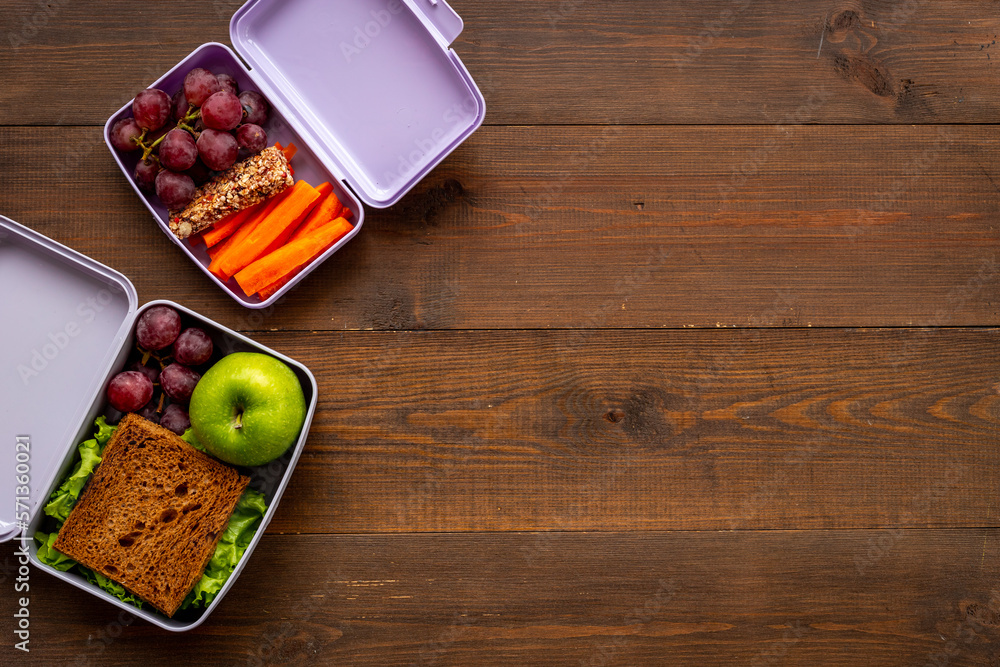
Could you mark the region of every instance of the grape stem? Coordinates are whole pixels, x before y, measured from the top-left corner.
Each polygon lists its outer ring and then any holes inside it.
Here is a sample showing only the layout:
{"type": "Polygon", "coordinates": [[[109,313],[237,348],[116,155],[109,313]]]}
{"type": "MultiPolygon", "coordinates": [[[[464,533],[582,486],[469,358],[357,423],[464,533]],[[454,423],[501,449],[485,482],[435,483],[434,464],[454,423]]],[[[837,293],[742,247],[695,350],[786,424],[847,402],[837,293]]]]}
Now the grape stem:
{"type": "Polygon", "coordinates": [[[200,136],[200,132],[197,131],[191,126],[182,122],[176,127],[187,131],[193,135],[196,140],[200,136]]]}
{"type": "Polygon", "coordinates": [[[144,148],[144,152],[142,158],[143,161],[147,160],[147,159],[155,147],[159,145],[163,140],[167,134],[164,134],[151,144],[147,147],[144,148]]]}
{"type": "MultiPolygon", "coordinates": [[[[191,107],[186,115],[178,121],[176,127],[187,131],[193,135],[196,140],[200,134],[189,124],[201,117],[200,107],[191,107]]],[[[142,161],[146,161],[152,152],[163,140],[166,135],[166,133],[151,144],[148,145],[144,142],[148,132],[145,128],[139,137],[134,140],[143,151],[142,161]]]]}

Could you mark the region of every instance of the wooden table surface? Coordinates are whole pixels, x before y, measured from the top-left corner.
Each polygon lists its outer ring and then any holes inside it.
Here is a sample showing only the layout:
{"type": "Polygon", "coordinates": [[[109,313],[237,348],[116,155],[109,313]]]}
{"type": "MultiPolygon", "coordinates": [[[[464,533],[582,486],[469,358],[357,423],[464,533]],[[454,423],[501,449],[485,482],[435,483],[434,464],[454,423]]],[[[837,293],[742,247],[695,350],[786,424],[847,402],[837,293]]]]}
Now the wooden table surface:
{"type": "Polygon", "coordinates": [[[179,637],[141,622],[120,624],[119,610],[37,571],[31,577],[31,654],[13,650],[15,547],[1,546],[0,662],[93,664],[650,665],[1000,665],[1000,477],[997,448],[1000,419],[1000,130],[1000,7],[995,0],[737,0],[507,3],[453,0],[466,25],[454,46],[488,99],[486,124],[394,208],[368,211],[363,231],[274,309],[259,313],[238,307],[164,238],[106,151],[101,126],[114,110],[205,41],[228,42],[228,22],[240,0],[156,3],[4,0],[0,13],[0,212],[128,275],[141,300],[174,300],[306,363],[319,378],[319,404],[309,441],[273,523],[234,588],[204,625],[179,637]]]}

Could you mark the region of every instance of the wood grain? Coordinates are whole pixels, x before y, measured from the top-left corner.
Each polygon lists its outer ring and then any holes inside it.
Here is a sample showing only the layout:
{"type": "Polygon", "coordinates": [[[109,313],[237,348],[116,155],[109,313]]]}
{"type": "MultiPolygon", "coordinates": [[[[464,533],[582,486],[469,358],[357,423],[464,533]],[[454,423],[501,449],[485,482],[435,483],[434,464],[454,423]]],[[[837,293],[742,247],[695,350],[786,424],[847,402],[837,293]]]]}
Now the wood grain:
{"type": "MultiPolygon", "coordinates": [[[[132,622],[117,609],[40,572],[31,574],[31,655],[18,655],[7,641],[0,649],[0,659],[19,664],[133,665],[141,652],[143,664],[284,665],[341,664],[415,665],[773,665],[997,665],[1000,636],[1000,570],[993,554],[1000,545],[998,529],[965,530],[756,532],[600,533],[265,537],[234,587],[207,623],[179,638],[138,621],[132,622]],[[870,552],[878,556],[870,566],[858,568],[870,552]]],[[[15,611],[11,595],[0,596],[0,615],[9,619],[15,611]]],[[[11,545],[1,545],[0,553],[11,562],[11,545]]]]}
{"type": "Polygon", "coordinates": [[[997,514],[995,491],[1000,480],[996,457],[1000,420],[1000,329],[881,330],[785,330],[348,333],[321,334],[261,333],[256,339],[310,366],[319,381],[319,405],[309,441],[272,527],[279,532],[346,533],[443,531],[875,528],[894,525],[946,527],[994,525],[997,514]]]}
{"type": "Polygon", "coordinates": [[[994,127],[796,127],[784,128],[483,128],[393,209],[370,212],[360,235],[305,281],[285,302],[264,314],[248,312],[220,291],[162,235],[108,154],[97,128],[0,128],[0,164],[10,165],[0,195],[0,212],[125,273],[136,284],[141,300],[172,299],[239,329],[404,329],[779,326],[949,326],[998,324],[1000,174],[993,158],[1000,148],[1000,132],[994,127]],[[73,150],[63,159],[39,161],[69,146],[73,150]]]}
{"type": "MultiPolygon", "coordinates": [[[[802,1],[703,0],[699,2],[634,1],[590,4],[577,0],[540,0],[528,6],[456,0],[453,5],[465,20],[465,30],[454,45],[486,96],[489,124],[627,124],[784,123],[805,112],[812,123],[993,123],[1000,112],[996,42],[1000,27],[994,1],[978,0],[892,2],[888,0],[802,1]],[[809,101],[819,95],[826,101],[818,109],[809,101]]],[[[229,42],[228,24],[242,0],[191,1],[145,4],[140,12],[123,3],[60,0],[47,3],[9,3],[0,39],[7,55],[0,60],[4,91],[0,98],[0,124],[103,124],[111,113],[205,41],[229,42]]]]}

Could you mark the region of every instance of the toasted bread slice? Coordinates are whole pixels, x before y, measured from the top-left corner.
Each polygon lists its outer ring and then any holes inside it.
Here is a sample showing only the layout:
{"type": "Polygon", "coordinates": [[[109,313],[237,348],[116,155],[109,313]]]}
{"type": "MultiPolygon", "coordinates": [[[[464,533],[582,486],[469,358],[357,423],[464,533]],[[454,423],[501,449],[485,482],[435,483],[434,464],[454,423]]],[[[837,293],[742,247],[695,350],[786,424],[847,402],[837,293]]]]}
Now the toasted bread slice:
{"type": "Polygon", "coordinates": [[[192,448],[174,433],[134,414],[125,415],[104,451],[101,463],[59,532],[54,548],[89,568],[117,582],[171,618],[193,586],[199,580],[234,509],[250,478],[192,448]]]}

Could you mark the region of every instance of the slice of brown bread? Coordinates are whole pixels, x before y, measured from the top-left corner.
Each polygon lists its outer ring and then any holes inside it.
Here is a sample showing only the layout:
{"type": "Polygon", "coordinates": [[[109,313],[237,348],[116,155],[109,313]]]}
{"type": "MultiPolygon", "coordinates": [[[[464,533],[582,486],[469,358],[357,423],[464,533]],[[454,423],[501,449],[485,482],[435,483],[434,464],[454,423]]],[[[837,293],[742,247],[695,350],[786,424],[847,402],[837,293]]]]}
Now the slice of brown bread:
{"type": "Polygon", "coordinates": [[[125,415],[104,451],[102,461],[60,531],[53,547],[85,566],[117,582],[171,618],[190,590],[199,580],[234,509],[250,478],[193,448],[174,433],[134,414],[125,415]]]}

